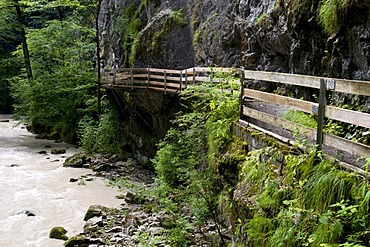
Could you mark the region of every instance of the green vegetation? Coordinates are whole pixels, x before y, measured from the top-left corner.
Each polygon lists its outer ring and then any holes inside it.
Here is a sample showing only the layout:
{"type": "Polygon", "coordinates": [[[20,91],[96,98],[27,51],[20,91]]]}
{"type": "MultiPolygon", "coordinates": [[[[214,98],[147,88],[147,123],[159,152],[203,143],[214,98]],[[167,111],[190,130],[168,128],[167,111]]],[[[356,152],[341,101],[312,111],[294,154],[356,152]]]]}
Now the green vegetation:
{"type": "Polygon", "coordinates": [[[262,13],[256,20],[256,25],[259,26],[266,26],[268,22],[269,15],[265,13],[262,13]]]}
{"type": "Polygon", "coordinates": [[[124,62],[128,65],[133,67],[136,55],[138,47],[138,43],[140,38],[141,31],[144,27],[142,17],[144,11],[147,4],[147,0],[143,0],[138,6],[134,3],[125,7],[121,16],[116,25],[117,27],[117,31],[121,33],[123,38],[124,62]]]}
{"type": "Polygon", "coordinates": [[[307,127],[314,128],[316,129],[317,127],[317,121],[311,116],[307,114],[300,111],[290,109],[283,114],[282,117],[283,118],[289,121],[293,122],[298,123],[307,127]]]}
{"type": "MultiPolygon", "coordinates": [[[[28,119],[36,129],[42,129],[41,131],[59,134],[65,141],[75,141],[78,121],[86,114],[93,113],[96,106],[96,102],[92,102],[90,95],[93,91],[96,83],[96,76],[90,58],[91,54],[94,50],[93,39],[93,34],[90,29],[82,27],[76,21],[58,21],[54,20],[48,22],[43,28],[30,31],[28,38],[29,50],[32,57],[31,63],[32,65],[34,78],[31,83],[22,76],[12,78],[12,92],[13,96],[16,100],[15,109],[17,114],[28,116],[28,119]]],[[[19,50],[14,54],[19,54],[23,52],[19,50]]]]}
{"type": "Polygon", "coordinates": [[[327,34],[332,35],[336,33],[339,29],[342,21],[341,16],[345,11],[348,8],[353,4],[354,0],[322,0],[319,7],[318,14],[318,19],[319,23],[327,34]]]}
{"type": "Polygon", "coordinates": [[[178,25],[178,26],[182,27],[187,25],[187,20],[186,22],[185,17],[182,9],[179,10],[173,11],[172,11],[168,17],[166,19],[164,24],[162,24],[162,28],[153,35],[152,40],[152,47],[155,52],[158,52],[161,40],[173,29],[174,25],[178,25]]]}
{"type": "Polygon", "coordinates": [[[119,114],[113,109],[109,110],[113,107],[107,105],[106,101],[104,106],[105,112],[98,117],[100,118],[96,120],[89,116],[84,116],[79,123],[79,138],[81,147],[90,153],[94,152],[115,153],[119,154],[123,152],[122,146],[123,134],[123,130],[120,124],[119,114]]]}

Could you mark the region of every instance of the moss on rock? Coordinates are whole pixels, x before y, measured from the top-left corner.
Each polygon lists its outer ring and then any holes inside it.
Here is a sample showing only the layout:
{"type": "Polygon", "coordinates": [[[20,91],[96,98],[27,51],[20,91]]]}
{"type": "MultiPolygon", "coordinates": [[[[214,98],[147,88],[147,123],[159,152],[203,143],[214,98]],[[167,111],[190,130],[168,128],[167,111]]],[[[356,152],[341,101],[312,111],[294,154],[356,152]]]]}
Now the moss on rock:
{"type": "Polygon", "coordinates": [[[68,240],[68,238],[65,234],[67,233],[67,230],[64,228],[60,226],[56,226],[58,227],[53,227],[50,232],[49,234],[49,238],[59,239],[64,240],[68,240]]]}

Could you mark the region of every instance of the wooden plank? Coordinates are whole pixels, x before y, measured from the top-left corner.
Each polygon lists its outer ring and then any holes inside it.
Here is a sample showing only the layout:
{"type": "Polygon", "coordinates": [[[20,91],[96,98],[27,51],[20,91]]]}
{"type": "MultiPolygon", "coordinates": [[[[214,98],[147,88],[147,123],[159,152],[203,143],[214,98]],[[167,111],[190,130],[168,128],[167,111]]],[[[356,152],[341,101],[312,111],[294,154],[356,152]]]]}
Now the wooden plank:
{"type": "Polygon", "coordinates": [[[286,84],[315,88],[320,89],[320,79],[330,80],[335,81],[335,89],[332,91],[338,92],[368,96],[370,96],[370,82],[368,81],[349,80],[332,78],[328,78],[312,76],[304,75],[293,74],[272,72],[246,70],[244,70],[246,79],[248,79],[268,81],[286,84]]]}
{"type": "Polygon", "coordinates": [[[323,139],[323,144],[334,148],[337,149],[345,151],[351,154],[356,156],[369,157],[370,155],[370,146],[368,146],[348,140],[340,137],[325,133],[324,132],[323,139]]]}
{"type": "Polygon", "coordinates": [[[213,72],[220,72],[231,73],[236,71],[236,69],[232,68],[216,67],[195,67],[196,72],[210,73],[213,72]]]}
{"type": "Polygon", "coordinates": [[[316,132],[316,130],[312,128],[306,127],[302,125],[285,120],[267,113],[262,112],[245,106],[243,108],[243,114],[248,117],[254,118],[277,127],[281,128],[294,132],[298,130],[300,134],[302,134],[308,138],[310,140],[315,140],[316,132]]]}
{"type": "MultiPolygon", "coordinates": [[[[164,78],[164,75],[156,75],[150,74],[150,79],[155,79],[164,80],[165,76],[164,78]]],[[[180,81],[180,77],[176,77],[166,76],[166,79],[172,81],[180,81]]]]}
{"type": "Polygon", "coordinates": [[[148,78],[148,74],[147,73],[145,74],[133,74],[133,78],[146,78],[147,79],[148,78]]]}
{"type": "Polygon", "coordinates": [[[318,104],[307,101],[297,99],[279,95],[259,91],[250,89],[244,89],[244,95],[248,97],[262,101],[273,103],[280,106],[287,107],[299,110],[308,113],[313,114],[312,110],[313,106],[318,107],[318,104]]]}
{"type": "Polygon", "coordinates": [[[370,128],[370,114],[340,108],[331,106],[326,106],[325,111],[325,117],[352,124],[364,127],[366,128],[370,128]]]}
{"type": "Polygon", "coordinates": [[[335,83],[335,91],[338,92],[354,94],[362,95],[366,96],[370,96],[370,81],[364,81],[350,80],[338,79],[334,79],[335,83]]]}
{"type": "MultiPolygon", "coordinates": [[[[248,107],[243,107],[243,115],[259,120],[277,127],[285,129],[294,132],[295,130],[299,130],[299,133],[304,135],[310,140],[315,140],[316,130],[300,125],[274,116],[248,107]]],[[[353,155],[367,157],[370,155],[370,146],[368,146],[326,133],[323,133],[323,144],[334,148],[340,150],[345,151],[353,155]]]]}
{"type": "MultiPolygon", "coordinates": [[[[165,84],[164,82],[156,81],[150,81],[150,85],[158,86],[162,86],[164,89],[165,84]]],[[[172,83],[168,83],[167,81],[166,86],[168,88],[180,88],[180,84],[172,83]]]]}
{"type": "MultiPolygon", "coordinates": [[[[280,106],[287,107],[302,111],[311,114],[317,114],[311,110],[317,106],[318,108],[318,104],[307,101],[292,98],[259,91],[250,89],[244,89],[244,95],[248,97],[262,101],[269,102],[280,106]]],[[[351,124],[361,126],[366,128],[370,128],[370,114],[340,108],[331,106],[325,106],[325,117],[351,124]]]]}
{"type": "Polygon", "coordinates": [[[247,79],[260,80],[288,84],[313,88],[315,88],[319,89],[320,87],[320,77],[309,76],[303,75],[289,74],[285,73],[269,72],[260,71],[244,70],[246,80],[247,79]]]}
{"type": "MultiPolygon", "coordinates": [[[[153,87],[141,86],[133,86],[133,87],[130,85],[105,85],[102,87],[106,88],[115,89],[115,88],[120,89],[131,89],[129,90],[136,89],[145,89],[158,91],[165,92],[164,88],[153,87]]],[[[178,92],[178,89],[171,89],[167,88],[166,92],[168,93],[172,93],[174,94],[178,92]]]]}
{"type": "Polygon", "coordinates": [[[167,74],[180,74],[181,72],[181,70],[165,69],[149,68],[148,67],[149,72],[157,73],[161,73],[163,74],[165,70],[167,74]]]}

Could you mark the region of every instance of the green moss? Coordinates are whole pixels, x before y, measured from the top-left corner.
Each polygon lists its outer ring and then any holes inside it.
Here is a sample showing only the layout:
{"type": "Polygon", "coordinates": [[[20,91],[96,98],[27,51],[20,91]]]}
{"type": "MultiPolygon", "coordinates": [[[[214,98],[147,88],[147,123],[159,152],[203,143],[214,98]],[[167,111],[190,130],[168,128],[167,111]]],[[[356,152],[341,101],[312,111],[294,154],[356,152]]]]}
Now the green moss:
{"type": "Polygon", "coordinates": [[[56,226],[58,227],[53,227],[50,232],[49,234],[49,238],[59,239],[64,240],[68,240],[68,238],[65,234],[67,233],[67,229],[66,231],[63,227],[59,226],[56,226]]]}
{"type": "Polygon", "coordinates": [[[319,24],[323,27],[324,31],[329,35],[333,35],[334,34],[339,30],[341,23],[340,14],[342,13],[353,4],[353,0],[322,0],[319,7],[318,12],[318,20],[319,24]]]}
{"type": "Polygon", "coordinates": [[[179,10],[173,11],[172,11],[162,26],[162,28],[153,35],[151,45],[154,52],[158,52],[159,50],[160,44],[163,39],[173,28],[176,25],[183,27],[187,25],[187,21],[186,21],[184,13],[182,9],[179,10]]]}
{"type": "Polygon", "coordinates": [[[184,9],[179,9],[181,10],[172,11],[170,15],[169,16],[170,19],[178,25],[181,26],[186,26],[187,24],[183,10],[184,9]]]}
{"type": "Polygon", "coordinates": [[[259,26],[266,26],[268,23],[269,14],[268,16],[266,13],[262,13],[256,20],[256,25],[259,26]]]}
{"type": "Polygon", "coordinates": [[[317,128],[317,123],[315,119],[312,116],[302,112],[296,110],[292,110],[292,109],[285,112],[282,117],[287,120],[289,121],[303,125],[307,127],[313,128],[317,128]]]}

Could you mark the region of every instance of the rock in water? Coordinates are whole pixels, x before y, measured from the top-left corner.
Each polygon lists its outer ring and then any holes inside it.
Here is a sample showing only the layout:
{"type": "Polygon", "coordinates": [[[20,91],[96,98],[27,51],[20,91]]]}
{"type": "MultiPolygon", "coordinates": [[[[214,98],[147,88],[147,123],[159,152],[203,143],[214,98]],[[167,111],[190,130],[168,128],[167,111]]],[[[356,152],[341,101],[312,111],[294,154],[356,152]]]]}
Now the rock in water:
{"type": "Polygon", "coordinates": [[[63,227],[59,226],[56,226],[58,227],[53,227],[50,232],[49,234],[49,238],[59,239],[64,240],[68,240],[68,238],[65,234],[67,233],[67,229],[66,231],[63,227]]]}
{"type": "Polygon", "coordinates": [[[62,154],[66,153],[66,149],[52,149],[51,152],[53,154],[62,154]]]}
{"type": "Polygon", "coordinates": [[[31,211],[29,210],[25,210],[19,213],[20,214],[24,214],[29,217],[32,217],[37,216],[31,211]]]}
{"type": "Polygon", "coordinates": [[[69,167],[82,168],[85,163],[86,165],[87,159],[86,154],[84,153],[77,153],[71,156],[66,159],[63,165],[65,167],[69,167]]]}
{"type": "Polygon", "coordinates": [[[97,217],[101,216],[106,215],[106,211],[109,209],[105,207],[100,205],[91,205],[87,211],[84,217],[84,221],[86,221],[90,219],[90,218],[97,217]]]}

